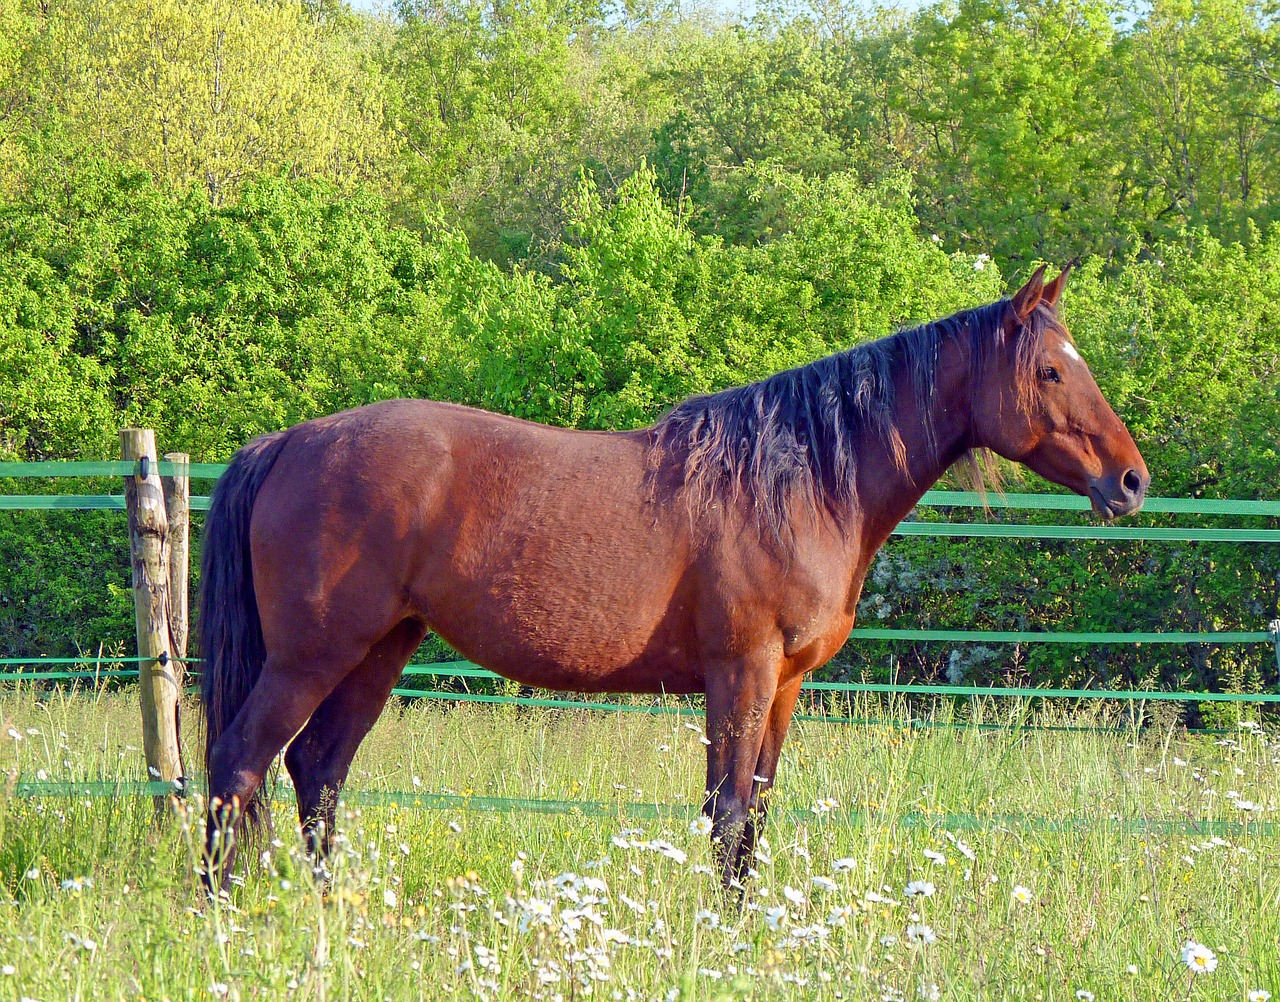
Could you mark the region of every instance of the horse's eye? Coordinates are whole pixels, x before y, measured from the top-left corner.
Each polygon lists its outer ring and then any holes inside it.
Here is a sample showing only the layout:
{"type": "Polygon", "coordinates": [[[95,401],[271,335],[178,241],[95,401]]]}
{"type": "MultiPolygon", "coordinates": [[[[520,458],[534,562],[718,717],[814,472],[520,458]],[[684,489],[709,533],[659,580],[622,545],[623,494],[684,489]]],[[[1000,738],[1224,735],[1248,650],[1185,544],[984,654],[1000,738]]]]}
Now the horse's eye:
{"type": "Polygon", "coordinates": [[[1045,366],[1038,369],[1038,376],[1040,380],[1047,382],[1060,382],[1060,377],[1058,372],[1053,366],[1045,366]]]}

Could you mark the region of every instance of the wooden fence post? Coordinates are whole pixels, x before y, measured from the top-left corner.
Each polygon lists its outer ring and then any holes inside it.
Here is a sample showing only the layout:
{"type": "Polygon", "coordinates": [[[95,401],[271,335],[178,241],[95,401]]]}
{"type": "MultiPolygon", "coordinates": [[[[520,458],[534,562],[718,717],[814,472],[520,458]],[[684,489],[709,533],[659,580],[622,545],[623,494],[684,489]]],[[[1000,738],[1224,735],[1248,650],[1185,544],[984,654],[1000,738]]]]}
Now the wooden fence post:
{"type": "Polygon", "coordinates": [[[1269,629],[1275,649],[1277,668],[1278,673],[1280,673],[1280,618],[1269,622],[1269,629]]]}
{"type": "Polygon", "coordinates": [[[189,455],[185,453],[166,453],[164,459],[178,467],[173,474],[161,477],[169,530],[169,587],[168,610],[171,661],[170,668],[180,698],[175,711],[175,729],[179,750],[181,746],[181,696],[186,686],[186,664],[189,630],[189,518],[190,498],[189,455]]]}
{"type": "MultiPolygon", "coordinates": [[[[137,642],[143,731],[143,746],[150,780],[170,783],[183,777],[177,722],[180,683],[174,672],[169,621],[170,572],[169,567],[169,531],[162,486],[158,475],[154,431],[147,429],[125,429],[121,431],[121,459],[136,464],[134,474],[125,478],[125,493],[129,528],[137,642]]],[[[156,797],[157,811],[164,807],[166,798],[156,797]]]]}
{"type": "MultiPolygon", "coordinates": [[[[163,459],[181,468],[181,472],[161,477],[168,523],[169,539],[169,592],[168,611],[170,634],[172,641],[171,656],[179,659],[187,657],[189,625],[189,455],[184,453],[166,453],[163,459]]],[[[185,663],[179,660],[174,667],[174,673],[182,689],[185,663]]]]}

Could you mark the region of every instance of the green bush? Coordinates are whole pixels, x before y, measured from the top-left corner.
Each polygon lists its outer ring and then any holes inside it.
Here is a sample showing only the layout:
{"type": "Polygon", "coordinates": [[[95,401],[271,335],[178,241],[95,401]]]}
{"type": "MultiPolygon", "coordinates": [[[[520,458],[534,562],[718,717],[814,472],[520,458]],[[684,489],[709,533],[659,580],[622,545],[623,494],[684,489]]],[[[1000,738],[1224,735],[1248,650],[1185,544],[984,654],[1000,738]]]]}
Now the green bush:
{"type": "MultiPolygon", "coordinates": [[[[121,425],[154,426],[162,449],[222,461],[252,435],[335,410],[393,396],[433,396],[559,424],[598,428],[637,427],[689,394],[739,383],[1001,294],[1002,276],[986,258],[947,253],[915,229],[911,184],[898,174],[869,186],[846,174],[806,180],[775,169],[752,170],[753,190],[788,218],[786,232],[747,248],[692,234],[665,202],[653,172],[641,170],[609,200],[585,177],[564,208],[570,223],[556,252],[557,274],[502,269],[475,256],[460,232],[435,223],[417,231],[393,224],[376,196],[342,194],[324,182],[274,177],[247,182],[236,203],[215,209],[200,192],[175,197],[132,170],[93,161],[0,210],[0,446],[6,458],[110,458],[121,425]]],[[[1268,318],[1280,292],[1280,235],[1227,245],[1198,232],[1109,272],[1091,258],[1073,277],[1065,299],[1066,318],[1108,397],[1133,428],[1153,474],[1153,493],[1172,496],[1269,497],[1280,480],[1280,335],[1268,318]]],[[[1170,630],[1257,629],[1276,614],[1280,553],[1261,545],[914,539],[892,540],[868,581],[861,618],[879,625],[1012,629],[1170,630]]],[[[0,584],[0,653],[65,654],[131,638],[125,549],[118,515],[29,513],[0,519],[0,557],[11,570],[0,584]]],[[[1266,649],[990,647],[862,644],[848,646],[833,673],[887,675],[893,661],[911,676],[1118,685],[1157,675],[1165,685],[1217,686],[1228,669],[1271,677],[1266,649]]],[[[990,518],[1054,521],[1055,517],[995,512],[990,518]]],[[[1011,474],[1017,488],[1039,490],[1034,477],[1011,474]]]]}

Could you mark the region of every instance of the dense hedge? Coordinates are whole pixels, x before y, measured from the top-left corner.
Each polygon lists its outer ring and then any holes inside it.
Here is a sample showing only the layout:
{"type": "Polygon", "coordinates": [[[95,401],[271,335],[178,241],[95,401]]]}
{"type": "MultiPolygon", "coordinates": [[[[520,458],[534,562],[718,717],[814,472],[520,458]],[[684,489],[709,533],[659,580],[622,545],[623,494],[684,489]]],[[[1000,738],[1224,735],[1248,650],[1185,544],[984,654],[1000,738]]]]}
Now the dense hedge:
{"type": "MultiPolygon", "coordinates": [[[[636,427],[690,393],[735,384],[1003,293],[1004,279],[986,258],[947,253],[916,228],[911,185],[898,174],[870,186],[845,173],[808,181],[777,170],[753,172],[756,194],[787,213],[787,233],[747,248],[692,234],[663,199],[653,173],[641,169],[607,203],[585,178],[567,199],[565,236],[549,255],[554,273],[501,268],[474,255],[463,233],[435,221],[411,229],[393,224],[378,197],[320,182],[269,176],[247,183],[235,203],[215,208],[200,190],[175,196],[138,171],[89,158],[0,208],[0,458],[112,458],[123,424],[154,426],[163,450],[186,450],[199,460],[225,460],[247,437],[323,413],[395,395],[450,399],[558,424],[605,428],[636,427]]],[[[1074,273],[1064,301],[1067,320],[1101,384],[1140,442],[1160,496],[1275,497],[1280,479],[1280,331],[1271,319],[1280,296],[1280,235],[1249,230],[1245,242],[1226,245],[1198,231],[1106,271],[1092,258],[1074,273]]],[[[1258,629],[1278,612],[1280,552],[1262,545],[892,540],[870,577],[861,616],[880,625],[1069,629],[1258,629]]],[[[128,644],[132,634],[120,516],[36,513],[0,516],[0,656],[72,653],[128,644]]],[[[1155,681],[1209,686],[1251,684],[1276,669],[1269,650],[991,648],[866,644],[847,648],[833,672],[886,674],[892,657],[911,676],[989,679],[1029,673],[1038,683],[1155,681]]],[[[10,481],[8,491],[69,488],[10,481]]],[[[1029,475],[1018,489],[1043,488],[1029,475]]]]}

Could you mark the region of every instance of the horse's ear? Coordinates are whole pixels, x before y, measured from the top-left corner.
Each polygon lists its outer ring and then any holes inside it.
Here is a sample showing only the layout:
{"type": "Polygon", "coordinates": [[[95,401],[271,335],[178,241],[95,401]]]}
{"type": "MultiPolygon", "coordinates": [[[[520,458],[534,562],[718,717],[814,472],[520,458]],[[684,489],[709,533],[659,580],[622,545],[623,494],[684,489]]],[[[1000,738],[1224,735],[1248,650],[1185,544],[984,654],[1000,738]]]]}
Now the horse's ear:
{"type": "Polygon", "coordinates": [[[1042,302],[1052,309],[1056,310],[1062,292],[1065,287],[1067,277],[1073,265],[1068,264],[1053,281],[1044,286],[1042,302]]]}
{"type": "Polygon", "coordinates": [[[1023,325],[1027,323],[1036,307],[1040,303],[1045,291],[1043,278],[1047,265],[1041,265],[1022,288],[1012,298],[1012,305],[1019,324],[1023,325]]]}

